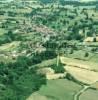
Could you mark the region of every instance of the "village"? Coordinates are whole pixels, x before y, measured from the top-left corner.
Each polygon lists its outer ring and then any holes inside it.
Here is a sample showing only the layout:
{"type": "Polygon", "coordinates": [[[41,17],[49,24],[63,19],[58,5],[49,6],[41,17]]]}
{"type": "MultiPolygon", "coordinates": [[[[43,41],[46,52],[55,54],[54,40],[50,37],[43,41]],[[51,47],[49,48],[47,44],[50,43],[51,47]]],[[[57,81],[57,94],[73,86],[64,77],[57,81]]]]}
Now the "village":
{"type": "Polygon", "coordinates": [[[81,1],[81,2],[73,1],[55,0],[51,1],[45,0],[13,0],[6,3],[0,1],[0,60],[0,100],[66,100],[97,100],[98,96],[98,37],[98,7],[97,9],[98,2],[89,2],[91,3],[81,1]]]}

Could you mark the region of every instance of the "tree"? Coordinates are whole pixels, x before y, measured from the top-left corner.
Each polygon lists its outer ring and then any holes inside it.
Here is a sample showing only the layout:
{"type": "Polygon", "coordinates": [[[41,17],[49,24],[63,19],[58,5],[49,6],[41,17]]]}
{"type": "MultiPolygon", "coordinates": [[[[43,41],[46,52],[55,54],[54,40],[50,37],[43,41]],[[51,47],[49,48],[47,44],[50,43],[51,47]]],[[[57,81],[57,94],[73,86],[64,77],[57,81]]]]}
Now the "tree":
{"type": "Polygon", "coordinates": [[[12,31],[13,30],[9,30],[5,35],[6,35],[10,42],[14,40],[15,40],[15,36],[12,31]]]}
{"type": "Polygon", "coordinates": [[[0,63],[0,85],[2,84],[2,87],[0,86],[0,99],[5,100],[25,100],[28,96],[30,94],[33,92],[38,91],[41,86],[46,84],[46,77],[47,76],[43,75],[37,73],[37,68],[33,67],[30,70],[29,67],[30,65],[31,67],[32,63],[28,63],[32,60],[24,56],[21,57],[18,57],[16,61],[17,62],[12,62],[7,64],[3,63],[0,63]]]}
{"type": "Polygon", "coordinates": [[[60,56],[63,52],[64,54],[64,49],[62,48],[66,48],[67,43],[64,41],[63,41],[65,36],[64,35],[63,33],[61,36],[61,34],[57,36],[52,38],[52,36],[50,37],[50,41],[49,39],[43,46],[47,49],[45,50],[50,51],[54,53],[54,57],[58,58],[57,59],[56,65],[58,68],[60,61],[60,56]],[[63,50],[63,51],[62,52],[62,50],[63,50]]]}
{"type": "Polygon", "coordinates": [[[89,56],[89,53],[87,51],[84,56],[87,57],[89,56]]]}
{"type": "Polygon", "coordinates": [[[19,77],[19,79],[14,81],[14,85],[16,88],[18,99],[20,96],[21,99],[24,98],[26,99],[30,93],[31,94],[33,92],[38,91],[42,84],[46,85],[44,84],[46,84],[46,80],[45,75],[37,74],[36,75],[36,71],[34,70],[37,70],[33,68],[29,70],[28,70],[19,77]]]}

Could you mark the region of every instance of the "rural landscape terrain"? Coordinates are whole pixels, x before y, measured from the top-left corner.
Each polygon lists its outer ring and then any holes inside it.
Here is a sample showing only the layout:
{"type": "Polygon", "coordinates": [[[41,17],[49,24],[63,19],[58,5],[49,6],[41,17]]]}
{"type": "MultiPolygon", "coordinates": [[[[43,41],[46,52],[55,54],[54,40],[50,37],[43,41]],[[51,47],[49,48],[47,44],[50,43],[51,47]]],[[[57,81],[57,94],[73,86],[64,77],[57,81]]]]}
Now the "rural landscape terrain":
{"type": "Polygon", "coordinates": [[[0,100],[98,100],[98,1],[96,0],[0,0],[0,100]]]}

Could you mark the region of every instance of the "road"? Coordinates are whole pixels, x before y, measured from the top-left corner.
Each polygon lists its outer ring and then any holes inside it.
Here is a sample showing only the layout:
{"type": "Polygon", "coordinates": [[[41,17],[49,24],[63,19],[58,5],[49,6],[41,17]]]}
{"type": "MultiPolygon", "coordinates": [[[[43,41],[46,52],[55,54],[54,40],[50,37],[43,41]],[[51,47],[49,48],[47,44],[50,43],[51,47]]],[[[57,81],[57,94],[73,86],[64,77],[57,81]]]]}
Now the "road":
{"type": "Polygon", "coordinates": [[[90,86],[84,86],[83,88],[74,95],[74,100],[79,100],[80,95],[86,91],[86,90],[90,88],[90,86]]]}

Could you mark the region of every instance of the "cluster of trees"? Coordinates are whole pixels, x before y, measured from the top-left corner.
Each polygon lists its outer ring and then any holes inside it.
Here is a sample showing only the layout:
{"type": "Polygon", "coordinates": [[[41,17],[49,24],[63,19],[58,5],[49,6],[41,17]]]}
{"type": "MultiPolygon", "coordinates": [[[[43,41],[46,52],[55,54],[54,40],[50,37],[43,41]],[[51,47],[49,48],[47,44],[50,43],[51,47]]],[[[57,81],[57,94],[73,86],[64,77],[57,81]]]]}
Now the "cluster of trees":
{"type": "Polygon", "coordinates": [[[56,2],[56,0],[38,0],[41,2],[39,3],[46,4],[56,2]]]}
{"type": "MultiPolygon", "coordinates": [[[[82,2],[69,0],[58,0],[59,4],[64,5],[68,5],[81,6],[90,6],[97,5],[98,3],[97,1],[87,2],[82,2]]],[[[50,1],[46,0],[41,0],[39,1],[43,4],[55,3],[54,2],[56,3],[58,1],[54,0],[48,0],[50,1]]]]}
{"type": "Polygon", "coordinates": [[[65,72],[64,65],[63,64],[59,62],[59,63],[58,67],[57,64],[52,64],[54,65],[48,66],[51,67],[55,72],[56,73],[64,73],[65,72]]]}
{"type": "Polygon", "coordinates": [[[7,12],[4,11],[0,11],[0,15],[3,15],[7,12]]]}
{"type": "Polygon", "coordinates": [[[3,34],[0,38],[0,45],[3,44],[11,42],[15,40],[15,36],[11,30],[7,31],[9,32],[3,34]]]}
{"type": "Polygon", "coordinates": [[[23,41],[24,40],[21,35],[22,34],[17,34],[12,31],[13,30],[8,30],[7,32],[0,36],[0,45],[7,43],[10,43],[14,41],[23,41]]]}
{"type": "Polygon", "coordinates": [[[46,79],[45,75],[37,74],[36,71],[37,73],[37,68],[33,67],[31,68],[33,69],[29,69],[29,66],[33,65],[32,64],[32,60],[24,56],[20,57],[18,57],[16,61],[12,63],[12,62],[7,64],[2,62],[0,62],[0,99],[3,100],[25,100],[27,96],[29,96],[31,93],[36,91],[40,89],[38,88],[40,88],[42,84],[46,84],[46,79]]]}

